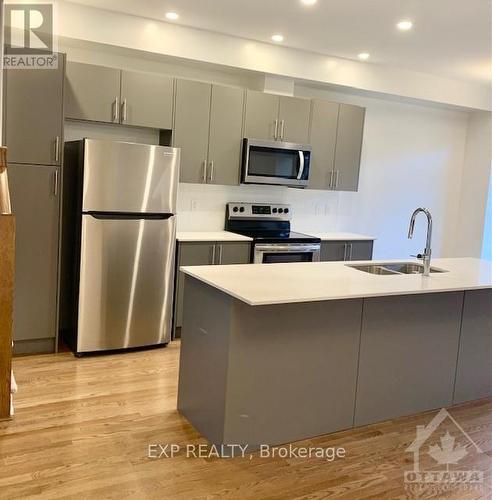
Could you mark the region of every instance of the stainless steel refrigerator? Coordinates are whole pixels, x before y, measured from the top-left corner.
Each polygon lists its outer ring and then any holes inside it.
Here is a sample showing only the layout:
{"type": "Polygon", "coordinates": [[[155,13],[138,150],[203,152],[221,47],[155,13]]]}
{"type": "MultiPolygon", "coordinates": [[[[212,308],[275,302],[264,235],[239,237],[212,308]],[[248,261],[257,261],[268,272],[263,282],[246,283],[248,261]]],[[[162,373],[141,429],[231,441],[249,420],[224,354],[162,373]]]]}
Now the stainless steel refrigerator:
{"type": "Polygon", "coordinates": [[[60,324],[66,340],[76,354],[166,344],[170,341],[173,301],[176,221],[175,216],[180,154],[180,149],[157,146],[100,140],[85,139],[66,143],[63,173],[63,222],[60,324]]]}

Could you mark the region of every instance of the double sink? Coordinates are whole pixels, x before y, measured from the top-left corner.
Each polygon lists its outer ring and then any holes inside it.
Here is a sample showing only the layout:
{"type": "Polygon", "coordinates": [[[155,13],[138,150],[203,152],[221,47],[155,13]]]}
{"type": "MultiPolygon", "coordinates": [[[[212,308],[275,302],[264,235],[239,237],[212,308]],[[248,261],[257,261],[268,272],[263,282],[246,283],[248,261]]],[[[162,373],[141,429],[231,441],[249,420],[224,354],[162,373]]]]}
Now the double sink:
{"type": "MultiPolygon", "coordinates": [[[[363,265],[346,265],[346,266],[368,273],[375,275],[394,275],[417,274],[423,274],[424,266],[420,264],[416,263],[403,262],[397,263],[391,262],[393,263],[386,263],[363,265]]],[[[439,268],[431,267],[430,270],[431,273],[442,273],[447,271],[439,268]]]]}

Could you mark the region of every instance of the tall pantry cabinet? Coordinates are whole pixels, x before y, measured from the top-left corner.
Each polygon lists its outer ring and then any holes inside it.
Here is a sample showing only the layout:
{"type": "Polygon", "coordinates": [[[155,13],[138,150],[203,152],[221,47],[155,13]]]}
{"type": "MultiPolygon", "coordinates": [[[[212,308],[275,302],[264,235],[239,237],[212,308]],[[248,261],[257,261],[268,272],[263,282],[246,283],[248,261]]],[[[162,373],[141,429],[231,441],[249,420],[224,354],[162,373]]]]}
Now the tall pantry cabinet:
{"type": "Polygon", "coordinates": [[[14,310],[14,352],[22,353],[35,352],[52,352],[55,348],[57,325],[57,303],[59,252],[60,188],[63,145],[63,105],[65,58],[63,54],[58,54],[58,67],[54,69],[10,69],[5,71],[4,86],[4,133],[3,142],[8,148],[8,170],[13,212],[16,217],[16,244],[14,310]]]}

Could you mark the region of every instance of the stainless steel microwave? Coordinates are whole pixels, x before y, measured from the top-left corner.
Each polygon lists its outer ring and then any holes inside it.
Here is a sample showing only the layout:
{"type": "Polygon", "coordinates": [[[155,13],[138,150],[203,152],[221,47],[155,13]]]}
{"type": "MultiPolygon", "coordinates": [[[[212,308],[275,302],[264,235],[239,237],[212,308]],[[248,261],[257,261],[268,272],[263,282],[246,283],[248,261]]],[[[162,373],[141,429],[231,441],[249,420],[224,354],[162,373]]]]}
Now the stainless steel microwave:
{"type": "Polygon", "coordinates": [[[311,146],[277,141],[266,141],[251,139],[243,139],[242,183],[283,185],[297,187],[304,187],[308,185],[311,154],[311,146]]]}

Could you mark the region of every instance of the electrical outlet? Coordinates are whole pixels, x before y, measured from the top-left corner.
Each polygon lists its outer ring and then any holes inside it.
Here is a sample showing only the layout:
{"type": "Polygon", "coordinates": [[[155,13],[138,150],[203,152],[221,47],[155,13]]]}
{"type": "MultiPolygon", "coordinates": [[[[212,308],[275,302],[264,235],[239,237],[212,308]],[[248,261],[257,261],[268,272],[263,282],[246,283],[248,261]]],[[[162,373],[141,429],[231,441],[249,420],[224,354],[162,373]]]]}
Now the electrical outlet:
{"type": "Polygon", "coordinates": [[[197,211],[198,209],[198,201],[196,200],[191,200],[191,211],[197,211]]]}

